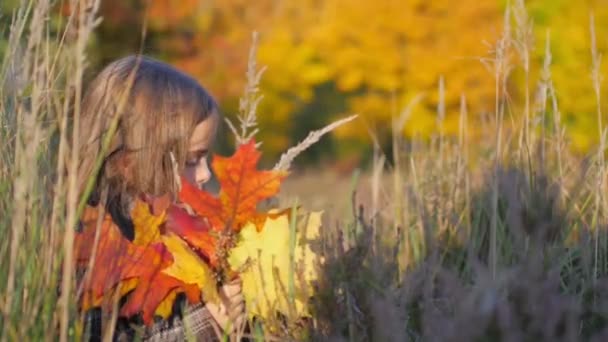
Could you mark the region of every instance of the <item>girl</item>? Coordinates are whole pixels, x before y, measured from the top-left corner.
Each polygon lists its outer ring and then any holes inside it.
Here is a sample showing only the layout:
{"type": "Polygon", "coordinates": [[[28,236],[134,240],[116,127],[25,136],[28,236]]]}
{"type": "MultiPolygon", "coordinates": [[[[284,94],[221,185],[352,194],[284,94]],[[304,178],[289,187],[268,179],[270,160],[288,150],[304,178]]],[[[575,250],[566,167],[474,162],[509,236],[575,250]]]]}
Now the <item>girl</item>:
{"type": "MultiPolygon", "coordinates": [[[[134,198],[144,195],[153,196],[176,194],[175,165],[186,180],[199,186],[205,184],[211,176],[207,162],[207,155],[214,139],[220,118],[215,101],[195,80],[164,63],[140,56],[130,56],[111,63],[92,81],[84,97],[79,128],[82,160],[78,177],[82,190],[90,177],[96,177],[96,184],[88,200],[88,205],[95,206],[105,203],[105,210],[127,239],[133,239],[134,232],[130,214],[134,198]],[[115,120],[118,114],[117,128],[111,139],[110,147],[104,155],[102,167],[97,174],[93,174],[94,165],[106,134],[115,120]]],[[[176,312],[171,320],[158,322],[144,332],[144,339],[168,341],[185,339],[185,324],[189,334],[194,334],[198,340],[215,340],[224,333],[228,327],[237,325],[244,320],[244,305],[240,282],[227,284],[219,290],[223,302],[218,305],[210,303],[187,307],[182,314],[176,312]]],[[[101,338],[101,310],[93,310],[87,314],[88,329],[92,340],[101,338]]],[[[122,320],[117,323],[115,336],[134,337],[134,330],[130,328],[128,322],[122,320]]]]}

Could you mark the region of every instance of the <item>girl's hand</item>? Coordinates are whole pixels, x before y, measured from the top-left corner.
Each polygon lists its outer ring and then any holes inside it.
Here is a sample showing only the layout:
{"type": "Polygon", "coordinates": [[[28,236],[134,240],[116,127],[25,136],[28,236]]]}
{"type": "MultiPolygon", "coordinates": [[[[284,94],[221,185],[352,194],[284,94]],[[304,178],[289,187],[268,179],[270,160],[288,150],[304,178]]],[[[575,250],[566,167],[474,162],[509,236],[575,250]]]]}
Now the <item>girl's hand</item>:
{"type": "Polygon", "coordinates": [[[242,292],[242,283],[240,278],[221,287],[219,291],[220,303],[207,303],[206,307],[224,333],[219,332],[218,336],[220,337],[224,334],[231,334],[236,328],[240,328],[246,319],[244,298],[242,292]]]}

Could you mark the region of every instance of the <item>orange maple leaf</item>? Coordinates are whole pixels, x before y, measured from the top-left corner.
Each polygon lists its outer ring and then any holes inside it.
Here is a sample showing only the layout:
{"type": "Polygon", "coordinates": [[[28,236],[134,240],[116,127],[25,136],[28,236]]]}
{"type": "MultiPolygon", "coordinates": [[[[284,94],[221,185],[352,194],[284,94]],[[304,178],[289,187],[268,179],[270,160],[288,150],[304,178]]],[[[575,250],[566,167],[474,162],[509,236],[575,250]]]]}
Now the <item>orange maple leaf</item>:
{"type": "MultiPolygon", "coordinates": [[[[143,323],[148,324],[153,323],[153,318],[162,302],[169,296],[173,294],[169,299],[171,303],[175,300],[175,294],[183,292],[190,303],[195,303],[200,301],[200,289],[194,284],[186,284],[176,278],[166,275],[161,272],[156,272],[144,282],[141,279],[134,291],[130,293],[127,300],[120,310],[122,316],[128,317],[141,312],[143,323]]],[[[162,316],[168,316],[170,312],[163,312],[162,316]]],[[[171,306],[166,307],[170,310],[171,306]]]]}
{"type": "Polygon", "coordinates": [[[208,193],[198,189],[184,180],[179,196],[180,200],[187,204],[199,215],[207,219],[214,230],[219,232],[228,229],[238,233],[247,222],[254,222],[260,230],[267,215],[257,212],[256,207],[260,202],[277,194],[282,181],[287,175],[287,171],[260,171],[256,169],[261,153],[256,149],[255,141],[252,140],[246,144],[240,145],[232,157],[214,156],[212,165],[221,188],[219,197],[215,197],[208,193]]]}

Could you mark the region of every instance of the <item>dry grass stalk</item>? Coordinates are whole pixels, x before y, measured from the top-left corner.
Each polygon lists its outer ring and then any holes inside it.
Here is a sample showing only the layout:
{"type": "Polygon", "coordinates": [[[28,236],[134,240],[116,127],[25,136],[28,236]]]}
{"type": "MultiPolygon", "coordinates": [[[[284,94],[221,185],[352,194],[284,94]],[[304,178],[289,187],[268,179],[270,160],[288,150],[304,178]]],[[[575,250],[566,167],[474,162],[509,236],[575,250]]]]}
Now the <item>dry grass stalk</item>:
{"type": "Polygon", "coordinates": [[[63,245],[64,258],[62,276],[61,294],[59,305],[61,309],[60,328],[60,341],[67,341],[70,322],[70,301],[73,300],[72,287],[74,270],[73,265],[73,248],[75,233],[75,225],[78,219],[78,197],[79,193],[78,182],[78,169],[80,159],[78,154],[80,147],[79,135],[80,115],[80,109],[83,92],[82,76],[86,67],[86,46],[95,27],[99,22],[97,16],[101,0],[87,0],[85,1],[72,1],[71,6],[74,11],[78,11],[76,25],[76,41],[74,55],[74,73],[71,81],[74,91],[74,103],[71,151],[70,162],[68,166],[68,177],[67,214],[63,245]]]}
{"type": "MultiPolygon", "coordinates": [[[[595,29],[595,19],[592,13],[590,15],[590,25],[591,67],[591,77],[596,100],[598,132],[599,144],[596,157],[597,169],[597,174],[596,185],[598,189],[605,189],[605,177],[606,173],[605,160],[606,132],[604,131],[601,106],[601,83],[602,79],[601,72],[601,56],[598,51],[597,47],[595,29]]],[[[606,221],[606,202],[602,191],[595,191],[595,215],[594,220],[597,225],[604,225],[606,221]]],[[[595,261],[594,266],[594,282],[598,278],[599,272],[600,255],[605,244],[600,244],[600,239],[601,235],[597,227],[594,233],[594,257],[595,261]]]]}
{"type": "Polygon", "coordinates": [[[495,81],[495,113],[496,135],[496,146],[494,172],[495,181],[492,202],[492,221],[491,226],[489,251],[492,277],[496,276],[499,261],[497,247],[498,222],[499,218],[498,209],[498,173],[503,151],[503,125],[505,106],[505,98],[507,94],[507,80],[512,67],[509,62],[509,53],[512,40],[511,36],[510,13],[510,7],[506,7],[503,34],[499,40],[494,51],[493,66],[495,81]]]}
{"type": "MultiPolygon", "coordinates": [[[[74,324],[66,319],[74,309],[69,299],[61,310],[57,310],[56,292],[48,289],[57,289],[60,272],[57,268],[65,254],[56,238],[73,232],[73,226],[64,234],[64,214],[66,210],[65,180],[76,175],[64,174],[68,152],[68,113],[74,105],[73,91],[82,73],[66,73],[66,64],[76,65],[82,62],[88,37],[97,22],[94,15],[99,2],[72,1],[73,9],[80,4],[83,9],[80,16],[72,16],[65,27],[59,29],[62,40],[54,41],[48,21],[54,13],[53,4],[47,0],[22,2],[14,13],[5,54],[0,71],[1,145],[0,158],[3,162],[0,192],[2,196],[0,206],[11,227],[4,231],[0,253],[7,256],[7,262],[0,263],[6,282],[3,286],[2,325],[2,340],[16,340],[45,331],[38,339],[54,340],[59,336],[55,334],[61,315],[65,325],[63,340],[67,340],[67,326],[74,324]],[[80,39],[68,42],[64,39],[74,23],[72,17],[80,18],[80,39]],[[14,197],[10,204],[7,200],[8,195],[14,197]]],[[[72,261],[68,256],[63,265],[71,265],[72,261]]],[[[68,277],[63,279],[67,285],[72,277],[68,277]]]]}
{"type": "Polygon", "coordinates": [[[266,66],[258,70],[256,58],[259,41],[259,34],[253,31],[252,38],[252,45],[249,52],[248,64],[246,76],[247,80],[245,87],[243,96],[239,101],[239,113],[238,117],[240,132],[235,126],[227,117],[225,120],[235,137],[237,146],[245,143],[254,138],[259,130],[257,127],[257,108],[263,97],[260,93],[259,86],[261,78],[266,69],[266,66]]]}
{"type": "Polygon", "coordinates": [[[530,103],[530,56],[534,43],[534,36],[532,19],[528,15],[525,5],[524,0],[516,0],[513,6],[513,13],[515,20],[515,35],[514,46],[520,57],[525,76],[524,87],[525,96],[524,113],[524,129],[520,137],[520,150],[529,150],[530,146],[530,118],[531,114],[530,103]]]}
{"type": "Polygon", "coordinates": [[[326,134],[347,123],[352,121],[359,116],[355,114],[332,123],[322,128],[322,129],[310,132],[306,138],[295,146],[289,148],[286,152],[282,154],[279,160],[273,169],[286,171],[289,170],[294,159],[301,153],[317,142],[318,142],[320,138],[326,134]]]}

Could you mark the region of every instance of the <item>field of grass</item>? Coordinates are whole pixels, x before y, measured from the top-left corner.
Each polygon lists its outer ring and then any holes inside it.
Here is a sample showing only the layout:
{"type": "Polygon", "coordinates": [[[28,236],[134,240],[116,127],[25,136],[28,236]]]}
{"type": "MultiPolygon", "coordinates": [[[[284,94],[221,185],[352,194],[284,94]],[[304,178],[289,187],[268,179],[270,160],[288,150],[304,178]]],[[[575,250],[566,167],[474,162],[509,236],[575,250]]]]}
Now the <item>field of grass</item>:
{"type": "MultiPolygon", "coordinates": [[[[461,129],[457,137],[438,135],[419,141],[404,140],[400,135],[402,119],[396,112],[392,153],[387,155],[378,147],[371,166],[363,171],[333,172],[329,169],[296,172],[285,183],[279,200],[290,204],[295,197],[306,209],[325,210],[323,239],[317,243],[325,258],[310,326],[306,330],[289,321],[284,331],[278,332],[279,340],[302,338],[317,340],[360,341],[608,341],[608,205],[603,114],[598,109],[599,127],[593,134],[601,136],[600,145],[586,157],[572,154],[560,120],[559,101],[552,87],[550,47],[547,47],[543,76],[538,84],[519,83],[526,100],[520,104],[508,102],[507,85],[514,61],[525,61],[527,40],[506,30],[487,61],[496,81],[496,101],[493,112],[476,121],[466,109],[466,96],[462,96],[461,129]],[[478,134],[472,142],[467,128],[475,122],[478,134]],[[515,52],[524,58],[511,58],[515,52]]],[[[62,23],[48,23],[50,2],[42,0],[25,3],[14,16],[0,70],[0,341],[76,339],[80,334],[80,322],[76,308],[70,261],[79,201],[75,181],[77,163],[73,120],[77,120],[86,66],[86,48],[95,25],[98,1],[81,1],[80,9],[62,23]]],[[[599,54],[592,49],[590,69],[599,107],[604,89],[600,89],[599,54]]]]}

